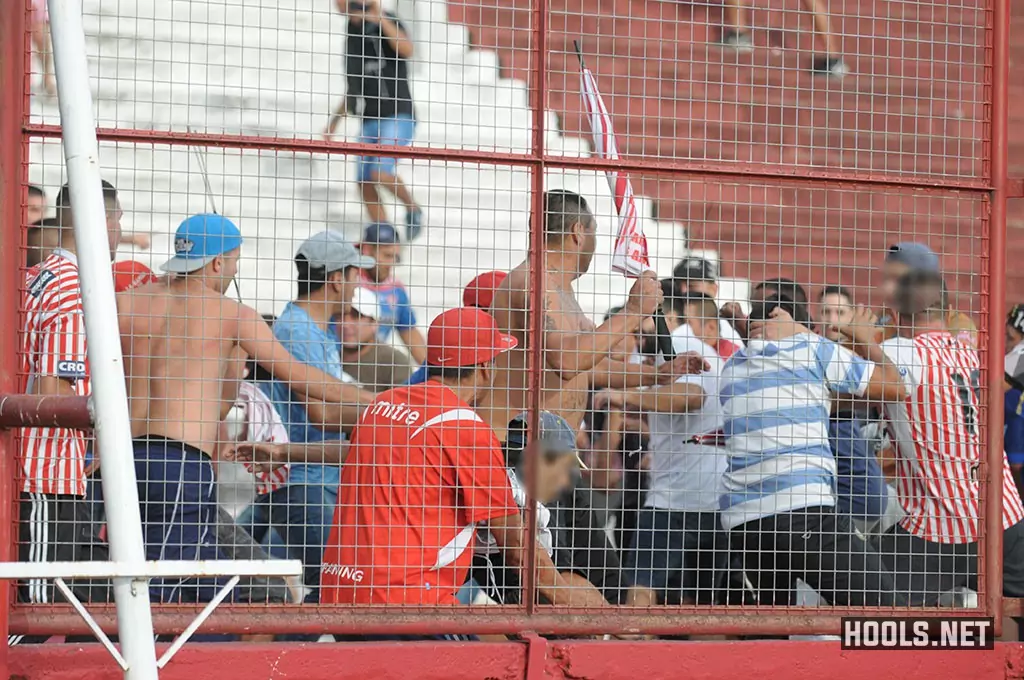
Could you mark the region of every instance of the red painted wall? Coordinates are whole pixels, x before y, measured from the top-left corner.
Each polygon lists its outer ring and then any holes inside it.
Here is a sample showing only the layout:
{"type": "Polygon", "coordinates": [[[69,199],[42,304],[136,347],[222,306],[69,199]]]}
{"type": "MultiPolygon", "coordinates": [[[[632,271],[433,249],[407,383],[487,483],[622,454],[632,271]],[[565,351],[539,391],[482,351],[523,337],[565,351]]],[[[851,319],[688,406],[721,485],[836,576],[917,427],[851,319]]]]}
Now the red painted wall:
{"type": "MultiPolygon", "coordinates": [[[[930,680],[1024,680],[1024,644],[999,644],[994,651],[918,652],[900,651],[842,652],[837,642],[758,641],[754,642],[553,642],[517,643],[243,644],[188,644],[161,674],[161,680],[678,680],[719,680],[730,678],[781,680],[907,680],[918,677],[930,680]]],[[[123,676],[100,645],[45,645],[15,647],[10,650],[10,680],[120,680],[123,676]]]]}

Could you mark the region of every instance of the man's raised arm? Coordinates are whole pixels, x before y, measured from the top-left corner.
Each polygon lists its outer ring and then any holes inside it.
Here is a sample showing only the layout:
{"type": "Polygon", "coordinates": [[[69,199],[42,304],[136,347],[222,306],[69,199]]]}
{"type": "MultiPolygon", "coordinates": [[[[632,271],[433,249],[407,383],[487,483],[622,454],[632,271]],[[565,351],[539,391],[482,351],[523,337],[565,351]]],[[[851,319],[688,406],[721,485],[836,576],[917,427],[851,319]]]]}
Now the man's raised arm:
{"type": "Polygon", "coordinates": [[[291,390],[312,400],[306,407],[312,425],[336,431],[339,427],[345,428],[355,424],[363,407],[373,401],[374,395],[354,385],[347,384],[320,370],[296,360],[274,336],[266,322],[251,308],[240,304],[238,343],[245,352],[277,379],[288,385],[291,390]],[[317,401],[325,402],[320,406],[317,401]]]}
{"type": "Polygon", "coordinates": [[[545,307],[542,328],[546,365],[558,373],[564,381],[582,373],[591,371],[614,352],[623,338],[636,332],[644,318],[653,314],[663,299],[660,283],[653,272],[648,272],[637,279],[622,310],[615,314],[593,331],[583,332],[568,331],[557,295],[549,294],[545,296],[545,307]]]}

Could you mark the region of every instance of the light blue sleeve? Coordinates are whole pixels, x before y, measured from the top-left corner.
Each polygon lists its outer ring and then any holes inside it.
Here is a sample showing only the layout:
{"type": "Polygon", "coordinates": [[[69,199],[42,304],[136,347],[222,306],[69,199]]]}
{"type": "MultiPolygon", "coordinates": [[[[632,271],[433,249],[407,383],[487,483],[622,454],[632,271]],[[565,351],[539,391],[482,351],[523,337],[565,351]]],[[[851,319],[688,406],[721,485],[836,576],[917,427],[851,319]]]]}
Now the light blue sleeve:
{"type": "Polygon", "coordinates": [[[399,330],[404,330],[415,327],[417,322],[414,310],[411,303],[411,299],[407,291],[402,287],[395,288],[396,306],[395,328],[399,330]]]}
{"type": "Polygon", "coordinates": [[[820,338],[816,351],[817,363],[832,391],[842,394],[851,394],[859,396],[865,392],[874,370],[874,364],[861,358],[842,346],[828,339],[820,338]]]}

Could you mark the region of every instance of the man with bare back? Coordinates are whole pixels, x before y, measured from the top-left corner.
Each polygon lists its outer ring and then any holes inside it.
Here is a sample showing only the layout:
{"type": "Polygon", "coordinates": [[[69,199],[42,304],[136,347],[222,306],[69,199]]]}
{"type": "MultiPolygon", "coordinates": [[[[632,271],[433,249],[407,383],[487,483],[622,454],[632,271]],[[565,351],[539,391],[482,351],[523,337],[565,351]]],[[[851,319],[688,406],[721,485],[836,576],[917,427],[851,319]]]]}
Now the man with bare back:
{"type": "MultiPolygon", "coordinates": [[[[355,419],[363,392],[297,360],[277,341],[259,313],[222,295],[237,273],[242,237],[237,227],[225,217],[203,213],[184,220],[175,234],[175,255],[161,268],[175,276],[122,293],[117,297],[147,560],[197,560],[221,558],[215,536],[217,511],[212,460],[217,447],[223,404],[223,383],[228,377],[238,347],[298,394],[323,403],[322,420],[327,425],[355,419]]],[[[154,579],[150,592],[154,600],[164,602],[210,601],[223,579],[154,579]]]]}
{"type": "MultiPolygon", "coordinates": [[[[663,297],[659,282],[653,271],[637,279],[623,308],[597,328],[584,313],[576,299],[573,282],[588,271],[596,248],[596,222],[584,198],[574,192],[556,190],[545,192],[544,259],[542,264],[545,274],[543,333],[542,337],[544,373],[540,408],[563,417],[576,429],[582,421],[591,387],[632,387],[671,383],[681,373],[694,369],[695,357],[680,357],[657,368],[623,361],[623,349],[645,319],[656,310],[663,297]]],[[[528,336],[530,299],[529,285],[532,262],[528,259],[510,272],[495,294],[491,311],[501,330],[516,337],[520,345],[499,358],[495,385],[485,411],[499,439],[504,442],[506,425],[514,416],[530,407],[528,359],[534,339],[528,336]]]]}

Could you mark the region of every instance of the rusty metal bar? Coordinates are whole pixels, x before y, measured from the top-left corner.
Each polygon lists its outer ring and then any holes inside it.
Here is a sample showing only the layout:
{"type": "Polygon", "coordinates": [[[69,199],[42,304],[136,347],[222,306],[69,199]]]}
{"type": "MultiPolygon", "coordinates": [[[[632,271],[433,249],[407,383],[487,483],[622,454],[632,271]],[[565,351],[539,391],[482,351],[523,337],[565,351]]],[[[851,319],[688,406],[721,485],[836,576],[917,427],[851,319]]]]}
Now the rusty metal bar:
{"type": "MultiPolygon", "coordinates": [[[[544,634],[571,635],[594,635],[612,633],[664,635],[682,634],[743,635],[838,634],[842,616],[892,615],[897,616],[936,616],[938,609],[873,609],[744,607],[692,608],[667,607],[654,610],[607,609],[598,611],[541,606],[534,615],[525,615],[520,608],[497,606],[469,608],[453,607],[448,611],[429,613],[390,607],[323,607],[300,605],[274,605],[247,608],[227,605],[214,613],[202,627],[205,634],[259,634],[263,633],[298,634],[380,634],[403,635],[432,634],[512,634],[528,631],[544,634]]],[[[19,605],[12,609],[10,621],[13,633],[46,635],[69,634],[89,634],[89,630],[69,605],[19,605]]],[[[181,632],[202,608],[198,606],[154,606],[154,628],[160,635],[181,632]]],[[[107,633],[117,631],[113,605],[86,605],[100,627],[107,633]]],[[[978,616],[978,610],[941,609],[942,616],[978,616]]]]}
{"type": "Polygon", "coordinates": [[[1003,527],[1002,523],[1003,411],[1004,338],[1006,282],[1007,179],[1009,34],[1009,0],[993,0],[990,22],[991,50],[987,50],[990,61],[991,125],[990,143],[987,150],[990,155],[991,209],[988,224],[989,238],[987,320],[988,337],[985,346],[988,372],[987,465],[981,470],[987,483],[982,486],[984,515],[983,553],[979,562],[979,582],[984,584],[986,609],[995,619],[996,635],[1000,634],[1002,623],[1002,539],[1003,527]]]}
{"type": "MultiPolygon", "coordinates": [[[[547,87],[547,42],[548,0],[536,0],[532,21],[532,35],[533,83],[530,89],[532,122],[531,151],[540,162],[532,168],[531,183],[532,187],[529,248],[529,312],[527,323],[529,343],[528,365],[530,394],[528,408],[529,440],[533,439],[538,431],[544,381],[542,344],[539,339],[543,327],[545,288],[544,212],[545,168],[544,164],[547,87]]],[[[531,492],[535,485],[537,471],[533,455],[525,458],[525,484],[527,491],[526,516],[526,568],[523,572],[523,595],[526,613],[531,615],[535,613],[537,599],[536,586],[536,548],[537,518],[536,505],[531,492]]]]}
{"type": "MultiPolygon", "coordinates": [[[[380,146],[340,141],[329,142],[311,138],[291,138],[112,128],[97,128],[97,137],[100,142],[148,143],[175,146],[201,145],[222,148],[238,148],[306,153],[325,153],[378,156],[383,155],[399,158],[476,163],[488,165],[533,166],[545,164],[567,169],[604,170],[612,165],[623,171],[653,175],[670,174],[677,178],[706,179],[713,177],[719,181],[745,182],[764,180],[774,183],[787,182],[803,187],[823,183],[890,188],[911,188],[967,192],[990,191],[992,187],[987,178],[882,175],[866,172],[766,164],[626,156],[611,163],[601,159],[550,155],[546,153],[539,157],[531,153],[506,153],[453,148],[380,146]]],[[[28,124],[23,127],[23,133],[33,137],[59,138],[61,133],[58,125],[28,124]]]]}
{"type": "Polygon", "coordinates": [[[77,397],[69,396],[63,397],[17,394],[0,394],[0,429],[30,427],[64,427],[78,429],[91,429],[94,424],[93,411],[91,401],[88,397],[77,397]]]}
{"type": "MultiPolygon", "coordinates": [[[[27,202],[28,137],[22,135],[22,128],[27,119],[28,106],[30,45],[27,24],[28,3],[9,3],[0,25],[0,137],[4,142],[0,147],[0,292],[0,370],[0,392],[16,392],[21,389],[19,374],[19,292],[22,287],[24,206],[27,202]]],[[[16,431],[0,429],[0,561],[13,561],[15,553],[15,509],[18,441],[16,431]]],[[[13,594],[13,584],[0,584],[0,633],[7,635],[9,628],[9,612],[13,594]]],[[[7,645],[0,653],[0,673],[8,677],[7,645]]]]}

